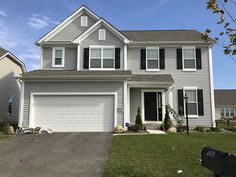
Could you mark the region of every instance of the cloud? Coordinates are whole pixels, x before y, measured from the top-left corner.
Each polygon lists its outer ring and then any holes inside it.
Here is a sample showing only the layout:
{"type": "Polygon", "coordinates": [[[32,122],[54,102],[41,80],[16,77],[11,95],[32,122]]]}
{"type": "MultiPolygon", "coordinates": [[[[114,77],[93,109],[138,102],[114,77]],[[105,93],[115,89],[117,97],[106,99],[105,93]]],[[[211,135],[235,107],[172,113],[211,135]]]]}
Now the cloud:
{"type": "Polygon", "coordinates": [[[37,29],[41,29],[49,26],[50,25],[54,25],[58,24],[58,21],[54,21],[49,18],[50,17],[40,15],[38,14],[32,14],[32,15],[29,19],[28,17],[27,25],[31,28],[37,29]]]}
{"type": "Polygon", "coordinates": [[[0,9],[0,16],[6,17],[7,15],[5,11],[0,9]]]}
{"type": "Polygon", "coordinates": [[[156,2],[152,4],[152,5],[148,10],[149,13],[151,13],[155,12],[159,9],[163,7],[164,5],[168,3],[169,0],[157,0],[159,1],[154,1],[156,2]]]}

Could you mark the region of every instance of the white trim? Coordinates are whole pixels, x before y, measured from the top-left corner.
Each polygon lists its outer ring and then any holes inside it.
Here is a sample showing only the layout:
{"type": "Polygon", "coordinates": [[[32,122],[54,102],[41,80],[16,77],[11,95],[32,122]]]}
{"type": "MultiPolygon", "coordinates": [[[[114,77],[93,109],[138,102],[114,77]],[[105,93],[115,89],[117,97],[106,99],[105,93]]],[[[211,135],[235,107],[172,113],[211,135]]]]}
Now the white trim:
{"type": "Polygon", "coordinates": [[[210,84],[211,104],[212,122],[212,126],[214,127],[216,126],[215,121],[215,105],[214,90],[213,71],[212,56],[212,49],[210,46],[208,51],[209,55],[209,68],[210,80],[210,84]]]}
{"type": "MultiPolygon", "coordinates": [[[[198,91],[197,93],[198,87],[194,86],[184,86],[183,89],[183,95],[185,98],[185,90],[195,90],[196,92],[196,110],[197,114],[195,115],[189,115],[191,114],[187,115],[191,118],[198,118],[199,117],[198,112],[198,91]]],[[[184,117],[186,117],[186,111],[185,100],[184,103],[184,117]]]]}
{"type": "Polygon", "coordinates": [[[47,41],[49,40],[59,32],[71,23],[82,14],[85,13],[82,11],[86,11],[90,16],[96,20],[97,20],[101,19],[94,13],[86,7],[84,6],[81,7],[68,17],[57,26],[54,28],[47,34],[36,42],[36,44],[39,44],[43,42],[43,41],[47,41]]]}
{"type": "Polygon", "coordinates": [[[65,47],[53,47],[52,60],[52,67],[64,67],[65,61],[65,47]],[[62,64],[60,65],[55,65],[55,50],[62,50],[62,64]]]}
{"type": "Polygon", "coordinates": [[[81,27],[87,27],[88,26],[88,17],[87,16],[81,16],[80,20],[81,20],[81,27]],[[83,22],[85,22],[83,23],[83,22]],[[84,21],[83,20],[84,20],[84,21]]]}
{"type": "Polygon", "coordinates": [[[27,71],[24,63],[19,59],[11,53],[9,52],[7,52],[7,53],[0,57],[0,60],[9,55],[9,56],[15,60],[20,66],[23,72],[26,72],[27,71]]]}
{"type": "Polygon", "coordinates": [[[80,43],[85,39],[93,32],[101,26],[103,25],[108,29],[120,39],[125,43],[130,43],[131,41],[125,37],[122,33],[113,27],[107,22],[103,19],[100,19],[99,21],[92,26],[86,31],[77,38],[72,41],[74,43],[80,43]]]}
{"type": "Polygon", "coordinates": [[[160,51],[158,46],[154,46],[150,47],[146,47],[146,71],[160,71],[160,51]],[[148,59],[147,54],[147,50],[151,50],[149,49],[153,50],[154,49],[158,51],[158,58],[153,58],[149,59],[151,58],[148,59]],[[157,60],[158,64],[158,68],[148,68],[148,60],[157,60]]]}
{"type": "Polygon", "coordinates": [[[22,81],[21,88],[20,96],[19,107],[19,112],[18,123],[18,127],[22,127],[23,119],[23,115],[24,101],[24,91],[25,85],[24,81],[22,81]]]}
{"type": "Polygon", "coordinates": [[[34,109],[33,111],[34,96],[45,96],[58,95],[58,96],[62,95],[69,96],[73,95],[77,96],[82,95],[96,95],[100,96],[105,95],[109,95],[114,96],[114,129],[117,125],[117,92],[31,92],[30,97],[30,102],[29,119],[29,127],[33,127],[34,129],[33,113],[34,109]]]}
{"type": "Polygon", "coordinates": [[[183,69],[181,70],[186,71],[197,71],[196,60],[196,47],[194,46],[182,46],[182,67],[183,69]],[[194,51],[194,58],[184,58],[184,54],[183,50],[185,50],[186,49],[193,49],[194,51]],[[194,61],[195,67],[196,68],[185,68],[184,65],[184,60],[194,60],[195,62],[194,61]]]}
{"type": "Polygon", "coordinates": [[[98,40],[106,40],[106,29],[100,29],[98,30],[98,40]],[[102,34],[104,34],[102,35],[102,34]],[[104,35],[104,36],[103,35],[104,35]]]}
{"type": "Polygon", "coordinates": [[[130,90],[131,88],[128,84],[127,91],[127,122],[130,123],[130,108],[131,110],[130,103],[130,90]]]}
{"type": "Polygon", "coordinates": [[[80,70],[80,61],[81,63],[80,54],[80,45],[78,43],[77,48],[77,71],[80,70]]]}
{"type": "Polygon", "coordinates": [[[125,124],[128,123],[129,123],[128,116],[128,86],[127,81],[124,81],[124,85],[123,89],[125,90],[123,90],[124,96],[123,100],[124,106],[123,104],[124,108],[124,120],[123,118],[124,122],[124,126],[125,128],[125,124]]]}
{"type": "Polygon", "coordinates": [[[127,57],[128,59],[127,52],[127,44],[124,44],[124,70],[127,70],[127,57]]]}
{"type": "MultiPolygon", "coordinates": [[[[144,93],[147,92],[157,92],[155,93],[161,92],[162,94],[162,121],[164,121],[165,105],[164,107],[165,103],[165,93],[164,89],[141,89],[141,111],[142,119],[143,123],[157,123],[162,122],[158,120],[156,121],[145,121],[145,116],[144,101],[144,93]]],[[[158,107],[159,102],[158,99],[158,94],[156,95],[157,97],[157,119],[159,119],[158,110],[159,105],[158,107]]]]}
{"type": "Polygon", "coordinates": [[[44,68],[43,67],[43,48],[41,44],[40,49],[40,69],[44,68]]]}

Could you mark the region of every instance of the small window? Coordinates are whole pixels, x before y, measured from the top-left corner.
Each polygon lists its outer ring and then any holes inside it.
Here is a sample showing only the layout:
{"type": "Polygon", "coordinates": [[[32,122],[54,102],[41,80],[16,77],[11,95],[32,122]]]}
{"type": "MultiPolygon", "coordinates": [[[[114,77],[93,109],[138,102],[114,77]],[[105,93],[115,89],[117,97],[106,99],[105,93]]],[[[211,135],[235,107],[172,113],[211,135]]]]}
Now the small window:
{"type": "Polygon", "coordinates": [[[88,20],[87,16],[81,16],[81,27],[87,27],[88,25],[88,20]]]}
{"type": "Polygon", "coordinates": [[[230,116],[233,117],[234,117],[234,108],[230,108],[230,116]]]}
{"type": "Polygon", "coordinates": [[[99,29],[99,35],[98,33],[99,38],[98,36],[99,40],[106,40],[106,30],[104,29],[99,29]]]}
{"type": "Polygon", "coordinates": [[[198,114],[198,108],[197,89],[185,89],[184,92],[184,96],[186,95],[188,98],[188,112],[189,116],[197,116],[198,114]]]}
{"type": "Polygon", "coordinates": [[[223,107],[221,110],[221,117],[224,117],[225,116],[223,107]]]}
{"type": "Polygon", "coordinates": [[[159,70],[159,49],[157,48],[147,48],[146,51],[146,69],[149,70],[159,70]]]}
{"type": "Polygon", "coordinates": [[[52,62],[53,66],[54,67],[64,67],[64,48],[53,48],[53,64],[52,62]]]}
{"type": "Polygon", "coordinates": [[[225,116],[228,117],[229,117],[230,113],[229,112],[230,109],[229,108],[225,108],[225,116]]]}
{"type": "Polygon", "coordinates": [[[182,48],[183,62],[183,70],[196,70],[196,60],[195,47],[184,47],[182,48]]]}

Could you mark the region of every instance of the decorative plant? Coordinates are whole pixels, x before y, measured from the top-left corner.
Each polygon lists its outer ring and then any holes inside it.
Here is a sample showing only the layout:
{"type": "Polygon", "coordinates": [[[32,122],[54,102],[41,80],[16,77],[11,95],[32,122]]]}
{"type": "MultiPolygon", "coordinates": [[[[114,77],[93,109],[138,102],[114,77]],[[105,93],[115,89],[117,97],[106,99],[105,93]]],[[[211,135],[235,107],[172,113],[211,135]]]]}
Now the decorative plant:
{"type": "Polygon", "coordinates": [[[141,116],[141,112],[140,107],[138,107],[137,112],[136,120],[135,121],[135,125],[137,125],[141,127],[143,126],[141,116]]]}
{"type": "Polygon", "coordinates": [[[169,115],[169,110],[167,104],[165,107],[166,113],[165,111],[164,125],[164,130],[166,130],[166,131],[172,126],[172,122],[169,115]]]}

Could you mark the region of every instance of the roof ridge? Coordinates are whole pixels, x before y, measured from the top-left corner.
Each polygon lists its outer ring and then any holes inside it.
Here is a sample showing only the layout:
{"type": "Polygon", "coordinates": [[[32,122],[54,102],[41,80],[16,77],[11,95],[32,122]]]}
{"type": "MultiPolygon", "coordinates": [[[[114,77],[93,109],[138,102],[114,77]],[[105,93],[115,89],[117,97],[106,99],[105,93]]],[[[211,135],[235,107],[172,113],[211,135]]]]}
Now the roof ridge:
{"type": "Polygon", "coordinates": [[[159,29],[139,29],[135,30],[120,30],[120,32],[135,32],[150,31],[198,31],[195,29],[165,29],[167,30],[162,29],[158,30],[159,29]]]}

